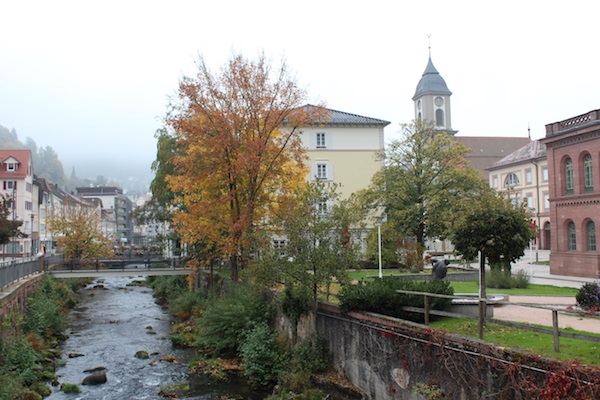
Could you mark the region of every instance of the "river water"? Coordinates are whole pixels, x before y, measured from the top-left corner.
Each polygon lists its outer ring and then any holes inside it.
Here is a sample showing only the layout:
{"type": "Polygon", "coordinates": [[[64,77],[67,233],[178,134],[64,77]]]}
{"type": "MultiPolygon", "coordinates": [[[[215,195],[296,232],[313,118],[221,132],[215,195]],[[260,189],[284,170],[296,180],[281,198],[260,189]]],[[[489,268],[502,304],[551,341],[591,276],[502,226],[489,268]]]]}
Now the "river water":
{"type": "MultiPolygon", "coordinates": [[[[115,400],[159,399],[160,390],[179,383],[187,383],[190,379],[187,364],[193,353],[189,350],[173,348],[167,337],[170,331],[171,317],[155,302],[150,289],[138,286],[128,286],[135,278],[117,277],[109,277],[97,280],[80,292],[81,300],[76,309],[72,310],[69,316],[69,337],[62,346],[62,352],[66,365],[57,369],[58,382],[78,384],[82,392],[78,394],[66,394],[56,389],[48,398],[52,400],[72,400],[76,399],[115,400]],[[84,371],[95,368],[105,368],[107,383],[98,386],[81,385],[82,380],[90,373],[84,371]],[[147,360],[134,357],[137,351],[144,351],[151,355],[147,360]],[[161,360],[174,358],[177,362],[161,360]]],[[[237,382],[218,383],[202,377],[192,376],[191,389],[187,399],[208,399],[231,398],[253,400],[263,399],[265,395],[252,392],[244,385],[237,382]]]]}

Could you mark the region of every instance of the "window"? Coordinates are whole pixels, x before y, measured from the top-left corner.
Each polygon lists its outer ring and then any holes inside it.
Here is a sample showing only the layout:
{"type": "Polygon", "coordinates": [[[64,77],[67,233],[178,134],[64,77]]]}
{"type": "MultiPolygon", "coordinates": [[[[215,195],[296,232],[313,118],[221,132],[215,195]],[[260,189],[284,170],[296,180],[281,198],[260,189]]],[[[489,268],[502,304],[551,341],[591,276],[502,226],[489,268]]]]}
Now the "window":
{"type": "Polygon", "coordinates": [[[30,183],[26,183],[26,191],[28,192],[32,192],[33,190],[33,185],[30,183]]]}
{"type": "Polygon", "coordinates": [[[548,182],[548,169],[547,167],[543,167],[542,170],[542,181],[544,182],[548,182]]]}
{"type": "Polygon", "coordinates": [[[587,250],[590,251],[596,251],[596,239],[595,228],[595,224],[593,221],[589,221],[586,226],[587,238],[587,250]]]}
{"type": "Polygon", "coordinates": [[[511,203],[516,207],[522,206],[521,205],[521,193],[517,192],[518,193],[513,193],[515,194],[511,196],[511,203]]]}
{"type": "Polygon", "coordinates": [[[574,184],[573,167],[573,163],[572,161],[569,157],[565,162],[565,190],[566,194],[573,194],[574,192],[574,184]]]}
{"type": "Polygon", "coordinates": [[[4,181],[3,188],[5,190],[16,190],[17,188],[17,182],[15,181],[4,181]]]}
{"type": "Polygon", "coordinates": [[[549,194],[548,192],[544,192],[543,196],[544,200],[544,211],[549,211],[550,209],[549,194]]]}
{"type": "Polygon", "coordinates": [[[6,166],[6,171],[11,172],[15,172],[16,170],[16,164],[14,163],[7,163],[6,166]]]}
{"type": "Polygon", "coordinates": [[[525,169],[525,178],[526,184],[532,184],[532,171],[531,169],[527,169],[526,171],[525,169]]]}
{"type": "Polygon", "coordinates": [[[533,198],[533,194],[529,193],[527,194],[526,195],[527,207],[530,209],[534,209],[533,198]]]}
{"type": "Polygon", "coordinates": [[[317,179],[322,180],[326,180],[328,179],[327,168],[327,164],[323,163],[319,163],[321,164],[317,164],[316,169],[316,175],[317,179]]]}
{"type": "Polygon", "coordinates": [[[567,234],[568,232],[568,250],[572,250],[573,251],[577,250],[576,241],[576,230],[574,222],[573,223],[572,221],[568,223],[567,234]]]}
{"type": "Polygon", "coordinates": [[[25,204],[25,210],[31,211],[33,209],[32,204],[32,202],[28,201],[26,201],[25,204]]]}
{"type": "Polygon", "coordinates": [[[505,187],[511,189],[509,188],[514,188],[514,187],[519,185],[519,181],[518,176],[514,173],[510,173],[506,178],[505,183],[505,187]]]}
{"type": "Polygon", "coordinates": [[[592,156],[588,153],[584,158],[584,184],[585,192],[593,192],[594,188],[593,187],[593,179],[592,160],[592,156]]]}
{"type": "Polygon", "coordinates": [[[273,240],[273,247],[276,251],[279,257],[284,257],[286,253],[285,252],[286,240],[280,239],[277,239],[273,240]]]}
{"type": "Polygon", "coordinates": [[[495,174],[492,178],[492,187],[496,189],[498,188],[498,176],[496,175],[495,174]]]}
{"type": "Polygon", "coordinates": [[[318,149],[321,148],[326,148],[326,137],[324,132],[318,132],[316,135],[316,146],[318,149]]]}
{"type": "Polygon", "coordinates": [[[436,123],[436,127],[444,127],[445,123],[444,122],[444,111],[441,109],[437,109],[435,113],[436,119],[435,117],[436,123]]]}
{"type": "Polygon", "coordinates": [[[323,215],[327,214],[328,210],[327,202],[325,201],[321,202],[320,201],[317,205],[317,211],[319,215],[323,215]]]}

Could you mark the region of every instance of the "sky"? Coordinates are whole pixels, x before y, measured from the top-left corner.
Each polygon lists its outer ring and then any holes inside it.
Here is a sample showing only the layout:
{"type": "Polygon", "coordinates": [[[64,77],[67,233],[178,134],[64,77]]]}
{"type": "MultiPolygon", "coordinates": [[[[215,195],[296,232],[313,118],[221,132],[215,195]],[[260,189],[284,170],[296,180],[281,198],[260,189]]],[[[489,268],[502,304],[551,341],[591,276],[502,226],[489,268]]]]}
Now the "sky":
{"type": "Polygon", "coordinates": [[[262,52],[276,67],[284,59],[300,85],[308,91],[311,104],[321,102],[332,109],[390,121],[385,130],[386,141],[399,138],[400,124],[414,120],[413,94],[430,57],[452,93],[452,127],[461,136],[511,136],[541,138],[545,136],[545,125],[600,108],[600,85],[597,17],[600,13],[600,1],[473,1],[329,0],[293,2],[282,0],[184,0],[22,1],[0,0],[0,125],[16,130],[22,142],[29,136],[40,146],[51,146],[58,154],[69,176],[74,167],[78,177],[151,177],[150,165],[156,156],[156,130],[160,128],[181,77],[194,75],[200,55],[215,73],[237,53],[254,60],[262,52]]]}

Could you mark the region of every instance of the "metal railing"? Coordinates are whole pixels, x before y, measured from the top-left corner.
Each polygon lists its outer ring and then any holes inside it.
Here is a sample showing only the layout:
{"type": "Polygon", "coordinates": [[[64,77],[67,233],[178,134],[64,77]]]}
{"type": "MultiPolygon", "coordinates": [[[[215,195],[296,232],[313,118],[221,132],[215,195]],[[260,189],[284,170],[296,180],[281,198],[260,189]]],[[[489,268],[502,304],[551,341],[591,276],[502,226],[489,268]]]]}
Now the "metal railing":
{"type": "Polygon", "coordinates": [[[460,296],[456,295],[446,295],[434,293],[410,291],[406,290],[395,290],[398,293],[423,296],[424,308],[404,306],[402,309],[409,312],[424,314],[425,325],[429,325],[430,315],[434,315],[455,318],[462,318],[477,319],[479,323],[479,338],[484,339],[483,334],[486,321],[493,323],[534,332],[553,335],[554,352],[560,352],[560,336],[564,337],[595,342],[600,342],[600,338],[596,336],[566,332],[559,329],[558,318],[559,312],[566,314],[580,315],[579,312],[566,309],[537,305],[526,303],[509,303],[511,304],[526,307],[551,311],[552,315],[552,329],[549,329],[525,323],[507,321],[491,318],[487,318],[485,311],[488,303],[488,299],[476,297],[473,299],[478,302],[479,308],[479,317],[474,317],[450,312],[430,309],[430,298],[465,299],[464,295],[460,296]]]}
{"type": "Polygon", "coordinates": [[[31,258],[16,259],[0,262],[0,291],[3,291],[7,287],[13,283],[32,275],[43,271],[44,264],[42,259],[38,257],[29,257],[31,258]]]}

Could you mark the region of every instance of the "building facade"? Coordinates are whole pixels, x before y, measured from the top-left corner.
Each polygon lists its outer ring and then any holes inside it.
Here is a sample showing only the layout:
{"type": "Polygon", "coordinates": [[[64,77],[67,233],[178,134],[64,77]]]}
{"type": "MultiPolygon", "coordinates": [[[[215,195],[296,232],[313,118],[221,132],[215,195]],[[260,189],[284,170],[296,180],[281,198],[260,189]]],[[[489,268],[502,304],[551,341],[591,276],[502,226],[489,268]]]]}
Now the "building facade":
{"type": "Polygon", "coordinates": [[[308,179],[313,181],[317,179],[327,182],[340,184],[339,192],[341,198],[348,198],[351,194],[368,187],[374,174],[381,169],[382,165],[377,156],[384,148],[384,128],[390,122],[382,120],[334,110],[328,109],[328,119],[309,127],[304,127],[302,131],[302,139],[309,158],[309,175],[308,179]]]}
{"type": "Polygon", "coordinates": [[[85,199],[95,199],[99,204],[102,211],[102,218],[103,230],[106,237],[112,240],[115,245],[131,245],[133,241],[133,204],[131,200],[123,194],[123,190],[117,187],[109,186],[94,186],[92,187],[80,187],[76,188],[77,195],[85,199]]]}
{"type": "Polygon", "coordinates": [[[549,174],[547,160],[546,146],[539,141],[531,141],[531,142],[491,165],[487,170],[489,177],[489,185],[496,190],[504,193],[512,199],[514,203],[519,205],[525,203],[532,214],[532,225],[536,226],[537,234],[535,242],[535,248],[549,250],[551,242],[549,174]]]}
{"type": "Polygon", "coordinates": [[[0,194],[10,199],[11,215],[12,220],[22,222],[20,230],[23,235],[12,239],[11,242],[1,247],[2,257],[22,257],[35,255],[37,251],[35,247],[37,233],[33,228],[35,224],[37,202],[34,202],[33,173],[31,154],[31,150],[0,150],[0,194]]]}
{"type": "Polygon", "coordinates": [[[550,216],[552,223],[552,231],[550,265],[550,272],[554,274],[598,278],[600,274],[600,254],[597,243],[597,231],[600,224],[600,110],[594,110],[582,115],[546,125],[546,135],[542,142],[547,146],[550,195],[550,216]]]}

